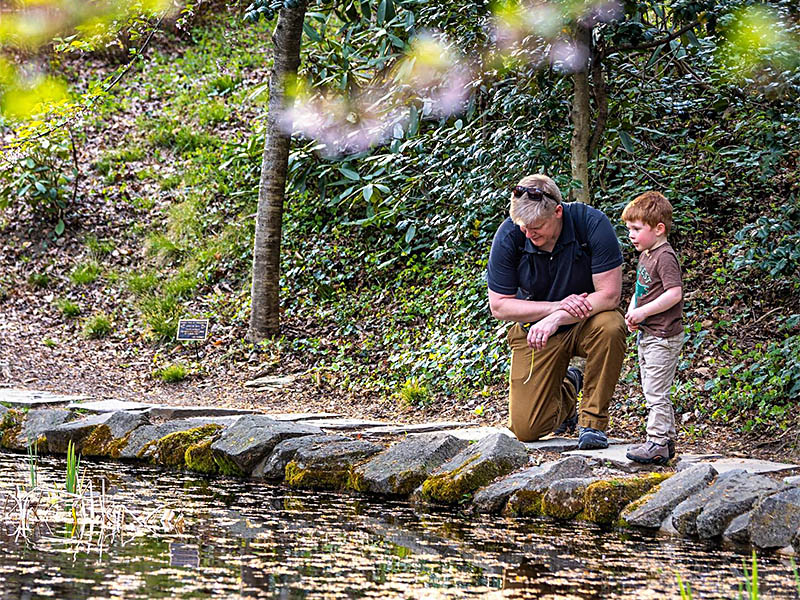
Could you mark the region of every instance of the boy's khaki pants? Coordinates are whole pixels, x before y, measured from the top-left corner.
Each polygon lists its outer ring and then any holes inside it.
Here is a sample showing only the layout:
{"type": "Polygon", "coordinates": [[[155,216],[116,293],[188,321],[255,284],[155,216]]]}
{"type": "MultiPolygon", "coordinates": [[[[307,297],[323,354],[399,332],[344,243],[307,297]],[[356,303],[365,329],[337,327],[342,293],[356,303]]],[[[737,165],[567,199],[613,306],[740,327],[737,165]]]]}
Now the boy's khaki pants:
{"type": "Polygon", "coordinates": [[[663,445],[677,437],[676,433],[674,412],[670,397],[670,392],[673,382],[681,350],[684,343],[684,333],[666,338],[661,338],[642,331],[638,337],[638,354],[642,386],[648,412],[647,428],[647,440],[663,445]]]}
{"type": "Polygon", "coordinates": [[[531,355],[533,351],[527,344],[527,332],[519,323],[512,326],[507,336],[512,353],[509,393],[509,427],[521,442],[533,441],[552,432],[574,411],[577,399],[576,389],[564,378],[572,356],[586,357],[579,425],[604,431],[608,423],[608,406],[619,378],[626,347],[626,329],[621,311],[613,310],[599,313],[572,326],[569,330],[553,335],[542,350],[535,351],[533,370],[531,374],[531,355]]]}

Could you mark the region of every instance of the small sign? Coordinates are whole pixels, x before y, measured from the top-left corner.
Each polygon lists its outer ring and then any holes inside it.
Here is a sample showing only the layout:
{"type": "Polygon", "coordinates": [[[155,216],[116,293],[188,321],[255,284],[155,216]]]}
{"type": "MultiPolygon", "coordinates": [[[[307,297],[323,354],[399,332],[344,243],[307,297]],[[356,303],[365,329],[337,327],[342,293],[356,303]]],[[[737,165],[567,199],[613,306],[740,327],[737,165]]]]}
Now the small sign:
{"type": "Polygon", "coordinates": [[[179,319],[176,337],[176,341],[197,340],[206,340],[208,333],[209,319],[179,319]]]}

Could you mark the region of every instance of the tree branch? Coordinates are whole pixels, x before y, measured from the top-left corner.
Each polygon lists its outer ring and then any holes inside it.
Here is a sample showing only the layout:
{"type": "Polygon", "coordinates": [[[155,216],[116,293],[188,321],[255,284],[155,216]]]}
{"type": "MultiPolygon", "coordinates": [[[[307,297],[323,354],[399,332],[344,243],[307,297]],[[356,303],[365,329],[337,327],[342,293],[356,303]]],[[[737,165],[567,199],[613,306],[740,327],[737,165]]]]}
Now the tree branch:
{"type": "Polygon", "coordinates": [[[698,26],[700,21],[696,20],[691,23],[667,36],[658,40],[653,41],[638,45],[625,45],[619,46],[613,49],[615,51],[641,51],[657,47],[667,43],[679,37],[698,26]]]}
{"type": "Polygon", "coordinates": [[[607,90],[602,64],[605,53],[604,49],[601,48],[596,51],[592,61],[592,82],[593,92],[597,113],[595,125],[589,145],[588,156],[590,160],[593,157],[602,139],[606,125],[608,116],[608,99],[607,90]]]}

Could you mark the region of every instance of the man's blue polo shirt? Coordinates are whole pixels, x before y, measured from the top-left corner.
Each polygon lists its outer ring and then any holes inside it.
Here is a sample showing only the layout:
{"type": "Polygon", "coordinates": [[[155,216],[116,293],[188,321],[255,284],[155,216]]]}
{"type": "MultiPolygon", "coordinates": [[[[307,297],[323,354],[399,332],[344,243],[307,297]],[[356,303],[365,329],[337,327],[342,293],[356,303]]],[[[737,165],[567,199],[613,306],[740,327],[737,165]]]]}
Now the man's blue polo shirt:
{"type": "Polygon", "coordinates": [[[501,224],[493,240],[488,264],[487,277],[489,289],[499,294],[508,295],[514,294],[517,298],[540,301],[559,301],[571,294],[590,293],[594,291],[592,275],[605,272],[620,266],[623,261],[619,243],[609,219],[600,210],[578,203],[563,203],[563,221],[562,230],[552,252],[543,251],[532,244],[509,217],[501,224]],[[576,234],[575,218],[583,219],[585,226],[579,229],[580,236],[576,234]]]}

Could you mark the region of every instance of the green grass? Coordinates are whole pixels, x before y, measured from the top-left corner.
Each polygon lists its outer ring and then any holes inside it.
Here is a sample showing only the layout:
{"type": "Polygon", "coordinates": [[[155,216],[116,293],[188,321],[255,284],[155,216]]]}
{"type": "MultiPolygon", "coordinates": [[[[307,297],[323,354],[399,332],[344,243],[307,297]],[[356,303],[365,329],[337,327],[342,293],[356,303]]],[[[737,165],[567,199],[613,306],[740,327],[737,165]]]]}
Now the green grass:
{"type": "Polygon", "coordinates": [[[166,383],[175,383],[184,380],[187,376],[187,369],[181,364],[170,364],[153,371],[153,376],[158,379],[166,383]]]}
{"type": "Polygon", "coordinates": [[[129,291],[138,296],[147,294],[153,291],[158,285],[159,280],[157,274],[151,271],[152,272],[132,273],[128,276],[126,281],[129,291]]]}
{"type": "Polygon", "coordinates": [[[43,345],[47,347],[48,348],[53,348],[57,347],[58,343],[54,340],[50,338],[44,338],[42,341],[43,345]]]}
{"type": "Polygon", "coordinates": [[[182,251],[178,245],[168,237],[161,233],[153,233],[148,236],[145,242],[145,251],[147,256],[155,258],[161,264],[167,264],[177,259],[180,255],[182,251]]]}
{"type": "Polygon", "coordinates": [[[73,318],[78,316],[81,314],[82,310],[79,304],[68,299],[60,299],[56,301],[56,306],[60,312],[64,317],[73,318]]]}
{"type": "Polygon", "coordinates": [[[83,332],[86,337],[92,339],[100,339],[108,336],[112,330],[112,326],[111,319],[103,313],[97,313],[89,317],[84,321],[83,332]]]}
{"type": "Polygon", "coordinates": [[[139,302],[139,308],[142,314],[144,324],[148,331],[149,337],[154,341],[169,342],[174,340],[177,332],[177,324],[183,309],[179,304],[177,298],[173,296],[148,295],[139,302]]]}
{"type": "Polygon", "coordinates": [[[33,273],[29,275],[28,280],[29,284],[37,288],[46,288],[51,284],[51,280],[50,276],[44,273],[33,273]]]}
{"type": "Polygon", "coordinates": [[[101,257],[108,255],[113,251],[114,245],[112,241],[108,240],[102,240],[91,234],[85,238],[85,244],[86,246],[94,256],[101,257]]]}
{"type": "Polygon", "coordinates": [[[97,280],[100,274],[100,267],[95,261],[90,261],[90,262],[77,265],[70,275],[70,279],[77,285],[87,285],[92,283],[97,280]]]}

